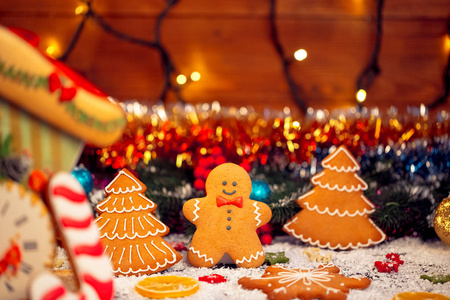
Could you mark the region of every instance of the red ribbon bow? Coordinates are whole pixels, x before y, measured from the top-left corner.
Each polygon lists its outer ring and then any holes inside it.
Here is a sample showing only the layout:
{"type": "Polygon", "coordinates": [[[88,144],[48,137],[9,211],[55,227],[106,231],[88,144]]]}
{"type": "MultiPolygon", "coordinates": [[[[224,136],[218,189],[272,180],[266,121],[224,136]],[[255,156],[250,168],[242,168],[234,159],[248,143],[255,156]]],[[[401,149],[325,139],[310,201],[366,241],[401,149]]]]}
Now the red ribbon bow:
{"type": "Polygon", "coordinates": [[[219,207],[223,205],[234,205],[240,208],[244,207],[243,206],[243,197],[237,197],[233,199],[227,199],[220,195],[219,194],[216,198],[216,203],[218,208],[219,207]]]}

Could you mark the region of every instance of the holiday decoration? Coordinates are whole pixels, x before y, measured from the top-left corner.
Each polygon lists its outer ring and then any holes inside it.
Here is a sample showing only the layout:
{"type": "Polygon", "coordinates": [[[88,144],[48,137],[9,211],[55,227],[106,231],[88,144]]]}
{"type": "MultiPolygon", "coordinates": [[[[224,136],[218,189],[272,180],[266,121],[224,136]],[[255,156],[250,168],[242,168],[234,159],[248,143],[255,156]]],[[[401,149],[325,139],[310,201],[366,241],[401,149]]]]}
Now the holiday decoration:
{"type": "Polygon", "coordinates": [[[398,271],[399,265],[405,264],[404,263],[404,261],[400,259],[400,256],[396,253],[390,253],[386,255],[386,259],[388,259],[388,261],[375,261],[374,266],[375,264],[375,266],[379,272],[387,273],[391,273],[391,271],[397,273],[398,271]]]}
{"type": "Polygon", "coordinates": [[[359,164],[344,146],[340,146],[334,153],[325,158],[322,162],[324,171],[312,177],[311,181],[316,187],[298,199],[298,203],[302,209],[298,214],[284,225],[283,230],[306,243],[332,249],[352,249],[371,246],[380,243],[386,239],[386,236],[367,216],[375,211],[373,204],[364,196],[363,192],[368,186],[356,173],[360,168],[359,164]]]}
{"type": "Polygon", "coordinates": [[[440,294],[425,292],[404,292],[394,296],[393,300],[444,300],[450,300],[450,297],[445,296],[440,294]]]}
{"type": "Polygon", "coordinates": [[[220,283],[228,282],[227,281],[227,279],[221,275],[217,274],[210,274],[212,275],[202,276],[197,279],[200,281],[201,281],[213,284],[220,283]]]}
{"type": "Polygon", "coordinates": [[[265,254],[266,258],[265,259],[265,263],[267,263],[270,265],[272,265],[282,263],[287,263],[289,262],[289,258],[285,256],[285,252],[283,251],[275,253],[273,252],[266,252],[265,254]]]}
{"type": "Polygon", "coordinates": [[[320,249],[318,248],[309,247],[303,251],[303,254],[306,254],[311,262],[318,262],[323,264],[327,264],[331,263],[332,254],[329,252],[328,252],[324,254],[320,253],[320,249]]]}
{"type": "Polygon", "coordinates": [[[48,182],[48,178],[47,177],[42,171],[38,170],[33,170],[30,175],[28,179],[28,187],[33,191],[37,193],[43,193],[46,186],[48,182]]]}
{"type": "Polygon", "coordinates": [[[191,295],[196,293],[199,289],[199,283],[196,279],[188,277],[179,276],[171,275],[165,276],[159,276],[149,277],[145,279],[138,282],[135,286],[135,290],[141,295],[145,297],[160,299],[167,298],[172,298],[183,297],[191,295]]]}
{"type": "Polygon", "coordinates": [[[11,145],[13,138],[10,134],[5,137],[0,139],[0,178],[5,178],[20,182],[28,172],[31,165],[31,160],[26,154],[18,155],[12,154],[11,145]]]}
{"type": "Polygon", "coordinates": [[[0,299],[23,299],[27,298],[27,287],[32,277],[41,272],[48,266],[52,264],[56,245],[51,220],[45,206],[37,194],[27,191],[21,186],[11,181],[0,181],[0,226],[2,233],[0,236],[0,299]]]}
{"type": "Polygon", "coordinates": [[[303,268],[297,269],[289,269],[279,266],[269,266],[265,271],[261,278],[243,277],[237,282],[246,289],[260,289],[267,294],[269,299],[292,299],[296,298],[305,299],[311,299],[315,298],[324,299],[346,299],[346,295],[351,288],[356,289],[365,289],[370,285],[371,281],[367,278],[349,278],[339,273],[340,271],[338,267],[331,265],[321,266],[316,269],[303,268]]]}
{"type": "Polygon", "coordinates": [[[267,223],[271,217],[271,210],[266,204],[249,199],[251,191],[251,179],[243,168],[234,164],[228,163],[219,166],[212,170],[206,181],[206,197],[193,199],[186,202],[183,207],[184,216],[197,227],[192,239],[187,257],[189,262],[195,267],[211,267],[217,264],[225,254],[228,254],[237,266],[246,268],[257,267],[263,263],[265,258],[261,243],[256,233],[257,228],[267,223]]]}
{"type": "Polygon", "coordinates": [[[93,178],[91,173],[84,166],[80,166],[75,168],[74,168],[71,173],[80,183],[83,187],[86,193],[87,194],[88,194],[92,191],[93,187],[93,178]]]}
{"type": "Polygon", "coordinates": [[[75,293],[70,292],[57,276],[48,272],[40,274],[33,280],[30,294],[32,300],[63,299],[109,300],[113,298],[114,294],[113,278],[108,258],[103,253],[103,248],[99,238],[98,230],[93,221],[90,204],[88,202],[84,189],[77,180],[68,173],[60,173],[54,175],[50,180],[48,190],[48,201],[54,222],[61,234],[65,249],[71,263],[73,272],[80,290],[75,293]]]}
{"type": "Polygon", "coordinates": [[[270,223],[266,223],[266,224],[258,228],[257,229],[257,233],[259,237],[262,244],[263,245],[269,245],[272,243],[273,239],[273,227],[270,223]]]}
{"type": "Polygon", "coordinates": [[[14,136],[13,145],[17,151],[26,150],[31,154],[35,169],[70,170],[78,158],[83,146],[83,141],[86,140],[100,147],[108,146],[119,138],[122,134],[126,121],[122,108],[110,100],[106,94],[63,64],[43,54],[36,48],[39,38],[31,32],[16,28],[10,28],[0,27],[0,39],[2,46],[0,54],[0,110],[2,117],[0,132],[5,133],[10,133],[14,136]]]}
{"type": "Polygon", "coordinates": [[[436,210],[434,221],[434,228],[437,234],[441,240],[445,243],[450,246],[450,197],[448,197],[442,201],[439,205],[436,210]]]}
{"type": "Polygon", "coordinates": [[[265,202],[267,203],[267,199],[270,195],[271,193],[269,185],[265,182],[261,180],[252,180],[252,191],[249,199],[265,202]]]}
{"type": "Polygon", "coordinates": [[[113,273],[124,276],[150,274],[164,270],[178,262],[181,258],[180,254],[161,238],[169,233],[169,228],[155,217],[156,204],[143,195],[148,188],[129,171],[123,168],[105,189],[106,199],[97,205],[96,209],[100,215],[95,221],[99,228],[101,238],[107,254],[112,264],[113,273]]]}
{"type": "Polygon", "coordinates": [[[420,276],[421,279],[428,280],[434,284],[450,282],[450,274],[446,275],[437,275],[429,276],[425,274],[424,274],[420,276]]]}

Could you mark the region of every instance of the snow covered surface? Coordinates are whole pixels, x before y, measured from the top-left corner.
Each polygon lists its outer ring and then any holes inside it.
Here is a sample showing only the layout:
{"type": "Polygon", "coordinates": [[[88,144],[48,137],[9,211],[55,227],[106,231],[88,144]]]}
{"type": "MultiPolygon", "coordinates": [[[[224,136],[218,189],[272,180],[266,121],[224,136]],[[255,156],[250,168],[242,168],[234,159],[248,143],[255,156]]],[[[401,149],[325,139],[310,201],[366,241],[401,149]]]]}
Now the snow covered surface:
{"type": "MultiPolygon", "coordinates": [[[[371,286],[364,290],[350,290],[347,299],[351,300],[372,299],[382,300],[391,299],[398,293],[410,291],[425,291],[450,296],[450,282],[442,284],[434,284],[419,277],[423,274],[429,275],[450,274],[450,247],[438,240],[425,242],[417,238],[403,238],[389,242],[385,242],[374,247],[345,251],[319,250],[323,252],[331,251],[332,255],[332,263],[338,267],[346,277],[358,277],[365,276],[372,280],[371,286]],[[392,252],[400,254],[405,263],[399,266],[399,273],[380,273],[374,267],[374,261],[386,261],[385,255],[392,252]]],[[[238,299],[247,300],[267,299],[266,295],[258,290],[245,290],[237,284],[238,279],[245,276],[261,277],[267,265],[252,269],[237,268],[233,266],[217,266],[211,269],[192,267],[186,259],[186,251],[180,251],[184,258],[174,266],[162,272],[149,276],[168,275],[176,275],[196,278],[214,273],[222,275],[227,279],[227,283],[213,284],[201,282],[199,291],[192,296],[180,298],[186,300],[238,299]]],[[[285,251],[285,255],[290,259],[289,263],[281,264],[288,268],[317,267],[320,263],[310,261],[303,251],[310,246],[301,242],[290,236],[275,237],[273,244],[264,246],[265,252],[276,252],[285,251]]],[[[148,276],[118,277],[114,279],[116,290],[115,299],[149,299],[139,295],[134,288],[135,284],[148,276]]],[[[165,237],[166,242],[183,242],[189,245],[189,239],[181,235],[173,234],[165,237]]]]}

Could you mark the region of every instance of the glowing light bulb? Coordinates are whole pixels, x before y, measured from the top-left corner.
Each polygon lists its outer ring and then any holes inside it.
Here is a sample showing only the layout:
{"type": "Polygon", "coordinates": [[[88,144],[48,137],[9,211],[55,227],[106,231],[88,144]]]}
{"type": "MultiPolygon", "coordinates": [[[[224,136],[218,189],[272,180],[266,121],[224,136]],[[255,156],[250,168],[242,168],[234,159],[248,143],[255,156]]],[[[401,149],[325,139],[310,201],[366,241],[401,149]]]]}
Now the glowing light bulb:
{"type": "Polygon", "coordinates": [[[182,85],[186,83],[187,81],[187,79],[185,75],[181,74],[177,76],[176,80],[179,85],[182,85]]]}
{"type": "Polygon", "coordinates": [[[447,51],[450,51],[450,35],[446,35],[445,40],[445,47],[447,51]]]}
{"type": "Polygon", "coordinates": [[[356,97],[357,101],[361,103],[365,101],[367,95],[365,90],[361,89],[356,93],[356,97]]]}
{"type": "Polygon", "coordinates": [[[306,59],[307,55],[307,54],[306,50],[302,49],[297,50],[294,54],[294,58],[298,61],[301,61],[305,59],[306,59]]]}
{"type": "Polygon", "coordinates": [[[202,75],[198,72],[194,72],[192,73],[191,73],[190,77],[192,81],[196,81],[200,80],[201,76],[202,75]]]}
{"type": "Polygon", "coordinates": [[[56,45],[49,45],[46,49],[46,53],[51,56],[54,57],[57,51],[57,49],[56,45]]]}
{"type": "Polygon", "coordinates": [[[80,15],[84,13],[86,8],[85,5],[80,5],[75,8],[75,13],[76,15],[80,15]]]}

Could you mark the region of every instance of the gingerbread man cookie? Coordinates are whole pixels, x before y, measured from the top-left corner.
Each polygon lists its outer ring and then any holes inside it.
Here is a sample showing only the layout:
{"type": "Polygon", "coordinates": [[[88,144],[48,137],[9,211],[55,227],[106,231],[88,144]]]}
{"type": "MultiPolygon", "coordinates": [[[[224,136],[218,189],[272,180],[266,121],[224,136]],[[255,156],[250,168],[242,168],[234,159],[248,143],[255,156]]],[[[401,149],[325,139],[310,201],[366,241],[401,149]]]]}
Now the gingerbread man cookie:
{"type": "Polygon", "coordinates": [[[187,258],[192,265],[198,267],[211,267],[217,264],[225,254],[228,254],[237,266],[249,268],[261,266],[264,262],[265,256],[261,243],[256,232],[257,228],[265,224],[270,220],[272,213],[268,205],[249,199],[251,192],[251,179],[245,170],[240,166],[230,163],[225,163],[212,170],[207,179],[205,186],[207,195],[203,198],[193,199],[186,202],[183,207],[183,213],[188,220],[197,226],[190,245],[187,258]]]}

